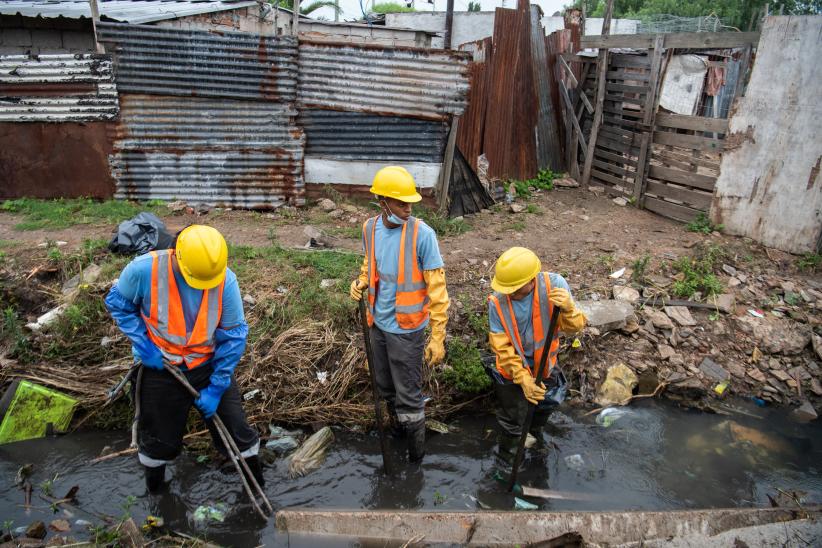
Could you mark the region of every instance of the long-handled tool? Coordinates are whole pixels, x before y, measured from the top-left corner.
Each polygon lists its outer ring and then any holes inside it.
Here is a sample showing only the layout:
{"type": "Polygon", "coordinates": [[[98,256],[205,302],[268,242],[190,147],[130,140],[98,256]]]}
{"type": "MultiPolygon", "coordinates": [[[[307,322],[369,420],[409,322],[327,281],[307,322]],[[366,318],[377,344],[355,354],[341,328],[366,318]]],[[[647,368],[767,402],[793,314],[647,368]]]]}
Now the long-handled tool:
{"type": "MultiPolygon", "coordinates": [[[[228,452],[231,459],[239,475],[245,490],[255,509],[264,520],[268,519],[257,500],[258,496],[262,500],[270,514],[275,513],[267,497],[243,458],[239,449],[219,416],[215,414],[210,419],[213,423],[218,434],[228,452]],[[254,486],[254,492],[250,487],[254,486]]],[[[165,370],[178,380],[196,400],[200,397],[199,392],[193,388],[180,370],[174,366],[165,362],[164,366],[165,370]]]]}
{"type": "Polygon", "coordinates": [[[364,337],[367,361],[371,382],[374,402],[375,418],[379,434],[381,451],[383,460],[383,466],[386,474],[391,475],[390,461],[388,455],[388,449],[382,411],[382,407],[376,380],[376,375],[374,367],[374,357],[367,319],[366,302],[367,296],[364,292],[359,302],[359,313],[364,337]]]}
{"type": "MultiPolygon", "coordinates": [[[[537,405],[529,403],[528,408],[524,422],[522,426],[521,434],[510,477],[508,487],[508,492],[513,492],[516,482],[519,468],[524,457],[525,445],[526,441],[533,419],[537,405]]],[[[555,331],[557,326],[560,310],[559,306],[554,306],[550,321],[545,343],[534,381],[538,384],[542,383],[548,356],[555,337],[555,331]]]]}

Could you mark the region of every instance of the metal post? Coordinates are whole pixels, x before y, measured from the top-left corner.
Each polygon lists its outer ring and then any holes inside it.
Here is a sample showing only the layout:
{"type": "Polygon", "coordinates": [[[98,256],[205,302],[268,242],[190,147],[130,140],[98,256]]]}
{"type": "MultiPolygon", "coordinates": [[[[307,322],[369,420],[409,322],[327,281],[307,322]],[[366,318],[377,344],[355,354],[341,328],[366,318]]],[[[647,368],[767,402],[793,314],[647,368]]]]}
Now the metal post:
{"type": "Polygon", "coordinates": [[[335,22],[339,22],[339,10],[340,12],[339,4],[339,0],[334,0],[335,10],[334,16],[334,20],[335,22]]]}
{"type": "Polygon", "coordinates": [[[444,42],[444,49],[449,50],[451,49],[452,31],[453,20],[454,0],[448,0],[447,4],[445,25],[444,42]]]}

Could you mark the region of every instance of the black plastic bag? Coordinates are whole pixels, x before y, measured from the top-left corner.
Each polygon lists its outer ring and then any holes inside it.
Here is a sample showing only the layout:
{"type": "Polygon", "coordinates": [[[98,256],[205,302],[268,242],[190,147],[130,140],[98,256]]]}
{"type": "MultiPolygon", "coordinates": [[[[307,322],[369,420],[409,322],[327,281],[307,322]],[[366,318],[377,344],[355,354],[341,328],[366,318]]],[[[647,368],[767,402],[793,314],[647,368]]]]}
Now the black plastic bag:
{"type": "Polygon", "coordinates": [[[148,212],[142,212],[131,219],[120,223],[108,247],[110,251],[122,254],[143,254],[153,250],[170,248],[174,239],[173,235],[169,233],[164,224],[156,215],[148,212]]]}

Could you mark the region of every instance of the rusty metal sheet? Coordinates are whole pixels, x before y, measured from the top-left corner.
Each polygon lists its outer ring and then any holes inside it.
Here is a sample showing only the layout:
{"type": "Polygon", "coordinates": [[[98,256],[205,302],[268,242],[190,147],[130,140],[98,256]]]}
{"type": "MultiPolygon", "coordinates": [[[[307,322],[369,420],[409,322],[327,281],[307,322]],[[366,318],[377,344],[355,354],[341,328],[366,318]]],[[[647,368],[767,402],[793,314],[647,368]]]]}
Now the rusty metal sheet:
{"type": "Polygon", "coordinates": [[[97,198],[112,198],[114,191],[114,183],[108,168],[108,155],[112,152],[109,136],[113,122],[91,121],[93,122],[27,123],[0,122],[0,200],[27,197],[48,199],[88,197],[97,198]]]}
{"type": "Polygon", "coordinates": [[[114,153],[110,159],[112,174],[117,182],[116,197],[141,200],[160,199],[182,199],[189,202],[240,207],[275,207],[286,202],[299,205],[305,201],[302,171],[304,135],[295,122],[296,113],[287,105],[266,101],[259,102],[219,99],[123,94],[121,98],[122,115],[115,132],[114,153]]]}
{"type": "Polygon", "coordinates": [[[381,161],[407,161],[441,163],[447,134],[447,125],[442,122],[376,115],[362,113],[315,110],[300,111],[298,122],[306,134],[306,156],[340,159],[381,161]]]}
{"type": "Polygon", "coordinates": [[[488,91],[491,85],[490,78],[490,71],[492,51],[492,41],[489,37],[482,40],[461,45],[460,50],[470,52],[473,57],[473,62],[470,67],[470,89],[467,106],[459,122],[456,145],[474,170],[477,170],[478,157],[483,153],[483,137],[488,95],[488,91]]]}
{"type": "Polygon", "coordinates": [[[118,112],[117,91],[113,81],[111,57],[107,55],[91,54],[32,55],[14,55],[0,56],[0,122],[53,122],[109,120],[115,118],[118,112]]]}
{"type": "Polygon", "coordinates": [[[458,52],[409,48],[301,42],[299,57],[300,66],[298,104],[301,109],[322,109],[363,112],[438,120],[462,113],[466,105],[469,88],[468,55],[458,52]]]}
{"type": "Polygon", "coordinates": [[[533,118],[537,103],[535,92],[530,55],[529,10],[519,10],[496,8],[493,39],[494,47],[491,68],[491,75],[484,131],[484,150],[489,162],[489,177],[495,178],[530,179],[536,175],[537,168],[533,118]]]}
{"type": "Polygon", "coordinates": [[[209,97],[221,97],[233,99],[277,101],[287,103],[294,103],[297,86],[297,40],[290,36],[264,36],[247,33],[222,32],[218,34],[205,31],[170,29],[141,25],[128,25],[102,22],[97,25],[99,40],[114,43],[115,67],[118,89],[123,93],[209,97]]]}

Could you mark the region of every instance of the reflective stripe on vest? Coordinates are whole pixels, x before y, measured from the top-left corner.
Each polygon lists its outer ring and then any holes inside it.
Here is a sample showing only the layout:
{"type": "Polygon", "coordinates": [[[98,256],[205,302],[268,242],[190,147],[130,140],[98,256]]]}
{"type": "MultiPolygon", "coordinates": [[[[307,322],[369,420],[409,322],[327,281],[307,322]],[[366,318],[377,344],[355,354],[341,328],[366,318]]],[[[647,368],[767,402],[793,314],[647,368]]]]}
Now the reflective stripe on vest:
{"type": "Polygon", "coordinates": [[[424,323],[428,317],[428,308],[429,300],[423,274],[419,266],[417,254],[417,242],[420,220],[414,217],[409,217],[408,221],[403,224],[398,259],[397,276],[380,272],[376,261],[375,244],[376,224],[378,217],[372,217],[363,224],[363,239],[368,260],[368,320],[369,326],[373,325],[373,317],[379,281],[381,278],[396,284],[396,294],[395,309],[397,324],[404,329],[415,329],[424,323]]]}
{"type": "Polygon", "coordinates": [[[170,363],[179,365],[184,363],[189,370],[209,361],[214,352],[214,334],[219,323],[222,310],[222,298],[224,282],[215,288],[204,291],[195,324],[189,336],[186,332],[185,319],[181,300],[173,270],[173,250],[152,251],[152,271],[149,316],[142,315],[149,337],[158,347],[170,363]]]}
{"type": "MultiPolygon", "coordinates": [[[[533,361],[538,367],[544,348],[553,307],[548,298],[551,288],[549,277],[547,273],[541,273],[537,277],[536,287],[532,299],[532,324],[534,347],[533,361]]],[[[516,352],[521,359],[524,367],[529,368],[532,376],[536,376],[536,368],[530,367],[527,361],[510,296],[494,292],[488,299],[494,304],[504,329],[516,352]]],[[[553,342],[549,351],[548,368],[543,374],[546,378],[550,370],[555,366],[559,347],[559,341],[557,337],[553,342]]],[[[499,358],[497,358],[497,369],[503,377],[510,380],[512,377],[499,366],[499,358]]]]}

